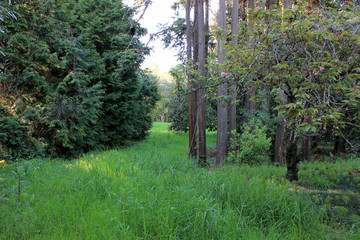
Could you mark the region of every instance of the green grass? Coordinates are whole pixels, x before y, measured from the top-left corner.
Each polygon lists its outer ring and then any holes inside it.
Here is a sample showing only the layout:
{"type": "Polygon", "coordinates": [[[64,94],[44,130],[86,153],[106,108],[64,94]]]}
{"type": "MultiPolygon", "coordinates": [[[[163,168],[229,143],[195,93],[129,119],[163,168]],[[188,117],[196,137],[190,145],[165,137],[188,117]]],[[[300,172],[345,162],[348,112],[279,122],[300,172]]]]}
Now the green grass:
{"type": "MultiPolygon", "coordinates": [[[[281,176],[285,174],[285,168],[271,166],[251,167],[226,166],[215,171],[208,169],[197,168],[195,162],[187,158],[187,135],[182,133],[168,132],[166,124],[155,123],[148,139],[128,148],[87,154],[80,158],[72,161],[37,159],[11,164],[0,168],[0,239],[359,239],[360,233],[355,224],[348,227],[329,225],[325,220],[327,210],[318,206],[309,195],[297,190],[298,186],[287,183],[281,176]]],[[[214,133],[209,133],[208,145],[213,146],[216,140],[214,133]]]]}

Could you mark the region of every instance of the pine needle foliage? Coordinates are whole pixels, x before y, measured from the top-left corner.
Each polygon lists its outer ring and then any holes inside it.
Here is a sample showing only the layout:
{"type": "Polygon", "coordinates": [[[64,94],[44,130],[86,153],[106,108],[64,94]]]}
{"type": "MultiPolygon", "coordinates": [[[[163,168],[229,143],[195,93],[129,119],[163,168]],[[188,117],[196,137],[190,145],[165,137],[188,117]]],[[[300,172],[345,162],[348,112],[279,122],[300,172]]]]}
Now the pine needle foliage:
{"type": "MultiPolygon", "coordinates": [[[[52,157],[77,155],[95,149],[120,145],[143,138],[152,125],[149,113],[158,98],[157,88],[154,78],[139,70],[139,66],[148,50],[138,39],[145,31],[132,18],[134,10],[127,7],[120,1],[102,0],[58,1],[52,0],[46,1],[42,0],[30,1],[19,0],[14,2],[10,10],[18,13],[20,17],[16,19],[6,19],[7,37],[1,40],[0,46],[4,53],[0,60],[0,104],[20,125],[29,128],[26,136],[41,147],[42,153],[52,157]]],[[[10,152],[11,147],[6,142],[1,145],[3,157],[12,158],[16,156],[10,152]]],[[[18,157],[29,157],[28,152],[18,149],[18,157]]],[[[5,124],[1,118],[3,129],[8,128],[10,124],[5,124]]],[[[38,150],[33,148],[32,154],[40,154],[38,150]]]]}

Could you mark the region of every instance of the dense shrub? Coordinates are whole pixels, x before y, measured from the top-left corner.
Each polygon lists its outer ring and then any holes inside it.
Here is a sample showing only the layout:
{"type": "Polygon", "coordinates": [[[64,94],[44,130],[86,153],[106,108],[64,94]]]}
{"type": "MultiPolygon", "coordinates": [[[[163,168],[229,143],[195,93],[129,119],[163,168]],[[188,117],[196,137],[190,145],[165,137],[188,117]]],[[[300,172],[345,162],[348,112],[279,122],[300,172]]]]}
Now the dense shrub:
{"type": "Polygon", "coordinates": [[[39,150],[36,148],[33,139],[29,135],[30,128],[23,123],[22,123],[20,119],[11,115],[7,109],[2,105],[0,103],[0,159],[17,158],[26,157],[31,156],[36,153],[35,148],[39,154],[39,150]]]}
{"type": "Polygon", "coordinates": [[[266,136],[266,128],[259,119],[253,119],[247,124],[245,124],[243,131],[239,134],[235,134],[235,137],[232,139],[230,144],[231,150],[229,154],[228,161],[235,163],[259,164],[268,163],[270,160],[269,154],[269,150],[271,145],[271,139],[266,136]]]}

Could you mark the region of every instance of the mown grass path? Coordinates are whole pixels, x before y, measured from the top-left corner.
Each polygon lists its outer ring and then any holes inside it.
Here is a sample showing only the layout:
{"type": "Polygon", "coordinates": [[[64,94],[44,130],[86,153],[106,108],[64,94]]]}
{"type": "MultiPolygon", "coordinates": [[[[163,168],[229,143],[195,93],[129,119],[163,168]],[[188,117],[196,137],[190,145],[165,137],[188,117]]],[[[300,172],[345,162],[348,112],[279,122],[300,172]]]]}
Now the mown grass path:
{"type": "MultiPolygon", "coordinates": [[[[273,167],[260,167],[256,175],[253,168],[225,167],[216,171],[198,168],[192,160],[187,159],[187,138],[186,134],[169,132],[166,124],[155,123],[148,139],[127,148],[88,154],[73,161],[57,161],[36,159],[0,167],[0,239],[343,239],[357,239],[359,231],[355,229],[351,230],[331,229],[323,222],[324,212],[307,197],[296,191],[283,179],[278,179],[276,175],[283,174],[285,169],[273,167]]],[[[214,144],[214,136],[210,133],[209,144],[214,144]]]]}

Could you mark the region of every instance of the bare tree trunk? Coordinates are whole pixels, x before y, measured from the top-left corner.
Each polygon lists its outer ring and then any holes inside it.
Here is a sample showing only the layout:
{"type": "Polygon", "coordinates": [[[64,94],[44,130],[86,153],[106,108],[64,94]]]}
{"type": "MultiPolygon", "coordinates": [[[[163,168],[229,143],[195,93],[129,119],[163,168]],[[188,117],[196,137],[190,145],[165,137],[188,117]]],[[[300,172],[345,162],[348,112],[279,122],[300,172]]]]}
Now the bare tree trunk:
{"type": "Polygon", "coordinates": [[[165,105],[163,105],[162,110],[161,118],[161,122],[166,122],[165,115],[165,108],[166,110],[165,105]]]}
{"type": "MultiPolygon", "coordinates": [[[[277,126],[275,138],[274,155],[274,161],[280,164],[281,165],[285,165],[286,161],[284,154],[285,148],[285,135],[286,123],[284,119],[282,118],[281,118],[277,126]]],[[[286,95],[282,90],[279,96],[281,100],[282,98],[282,104],[286,103],[287,99],[286,95]]]]}
{"type": "MultiPolygon", "coordinates": [[[[205,34],[208,34],[209,32],[209,12],[210,8],[209,4],[209,0],[204,0],[205,6],[205,34]]],[[[208,43],[208,39],[206,39],[206,44],[208,43]]],[[[207,48],[206,49],[207,51],[207,48]]]]}
{"type": "Polygon", "coordinates": [[[247,18],[246,13],[247,3],[246,5],[246,0],[239,0],[240,3],[241,1],[241,14],[240,19],[241,17],[242,21],[246,21],[247,18]]]}
{"type": "MultiPolygon", "coordinates": [[[[303,153],[303,157],[305,161],[311,161],[312,154],[311,143],[312,145],[311,139],[312,139],[310,130],[305,135],[303,141],[302,151],[303,153]]],[[[312,116],[309,112],[305,117],[305,122],[309,124],[310,126],[312,123],[312,116]]]]}
{"type": "MultiPolygon", "coordinates": [[[[246,88],[246,99],[247,119],[248,123],[252,117],[253,119],[254,114],[255,106],[254,100],[249,100],[254,97],[256,92],[255,85],[250,82],[248,82],[246,88]]],[[[250,18],[249,15],[249,11],[253,11],[255,7],[255,0],[248,0],[248,4],[247,8],[248,16],[247,21],[248,19],[248,31],[249,29],[248,38],[248,43],[250,47],[253,47],[251,37],[253,30],[253,22],[250,18]]]]}
{"type": "Polygon", "coordinates": [[[283,11],[287,9],[291,9],[292,7],[292,1],[290,0],[282,0],[282,7],[283,11]]]}
{"type": "MultiPolygon", "coordinates": [[[[209,26],[209,11],[210,9],[209,0],[204,0],[205,6],[205,55],[207,58],[208,54],[209,44],[209,31],[210,33],[209,26]]],[[[205,68],[206,72],[205,75],[208,76],[208,68],[205,68]]],[[[206,58],[206,65],[208,63],[206,58]]]]}
{"type": "MultiPolygon", "coordinates": [[[[248,13],[249,16],[249,11],[253,11],[255,8],[255,0],[248,0],[247,4],[248,3],[247,7],[248,13]]],[[[253,22],[248,16],[248,25],[250,33],[252,30],[253,32],[253,22]]]]}
{"type": "MultiPolygon", "coordinates": [[[[196,100],[195,102],[196,96],[196,92],[190,92],[188,95],[188,103],[189,119],[188,117],[189,125],[189,157],[196,157],[196,134],[195,129],[196,119],[195,108],[196,100]]],[[[187,54],[187,58],[188,68],[190,68],[192,64],[192,50],[193,28],[191,24],[190,16],[191,12],[191,0],[186,0],[186,34],[187,54]]],[[[188,88],[190,89],[194,89],[195,84],[190,73],[188,73],[188,88]]]]}
{"type": "MultiPolygon", "coordinates": [[[[233,83],[231,85],[231,95],[230,102],[229,123],[229,139],[231,139],[235,136],[232,135],[236,132],[236,110],[237,90],[237,85],[236,78],[233,83]]],[[[232,31],[232,42],[235,48],[235,45],[236,47],[238,41],[239,27],[239,0],[233,0],[232,13],[232,22],[231,27],[232,31]]]]}
{"type": "Polygon", "coordinates": [[[285,165],[286,161],[285,160],[284,151],[285,143],[284,145],[285,135],[285,127],[286,125],[283,119],[281,119],[277,127],[276,132],[275,142],[274,151],[274,161],[280,164],[281,165],[285,165]]]}
{"type": "Polygon", "coordinates": [[[346,142],[343,137],[337,136],[335,137],[334,150],[335,154],[346,153],[346,142]]]}
{"type": "MultiPolygon", "coordinates": [[[[217,148],[216,161],[216,165],[220,164],[224,159],[226,155],[227,147],[227,117],[228,113],[226,101],[221,96],[227,96],[227,82],[224,76],[221,84],[218,88],[217,94],[219,98],[217,104],[217,148]]],[[[224,42],[226,39],[226,5],[225,0],[220,0],[219,3],[218,26],[223,33],[219,36],[218,43],[218,63],[223,64],[225,60],[226,54],[224,47],[224,42]]]]}
{"type": "MultiPolygon", "coordinates": [[[[271,9],[271,5],[272,5],[274,0],[266,0],[265,3],[265,10],[267,11],[271,9]]],[[[270,20],[271,20],[269,15],[266,14],[265,17],[265,23],[266,25],[270,25],[270,20]]]]}
{"type": "Polygon", "coordinates": [[[286,161],[287,165],[287,171],[286,178],[290,181],[294,181],[298,180],[298,173],[299,169],[298,168],[298,164],[299,160],[297,156],[297,142],[295,138],[289,145],[287,149],[286,161]]]}
{"type": "Polygon", "coordinates": [[[199,12],[198,10],[199,6],[199,1],[197,0],[195,2],[194,16],[194,20],[193,35],[192,41],[193,53],[193,63],[197,63],[198,62],[199,50],[199,28],[198,30],[199,12]]]}
{"type": "Polygon", "coordinates": [[[199,163],[202,167],[206,165],[206,126],[205,117],[206,109],[205,86],[204,81],[206,73],[205,63],[206,59],[205,31],[204,12],[204,0],[199,0],[198,13],[198,34],[199,50],[198,61],[202,79],[200,79],[200,83],[197,85],[199,86],[197,98],[198,112],[198,120],[199,142],[199,163]]]}

